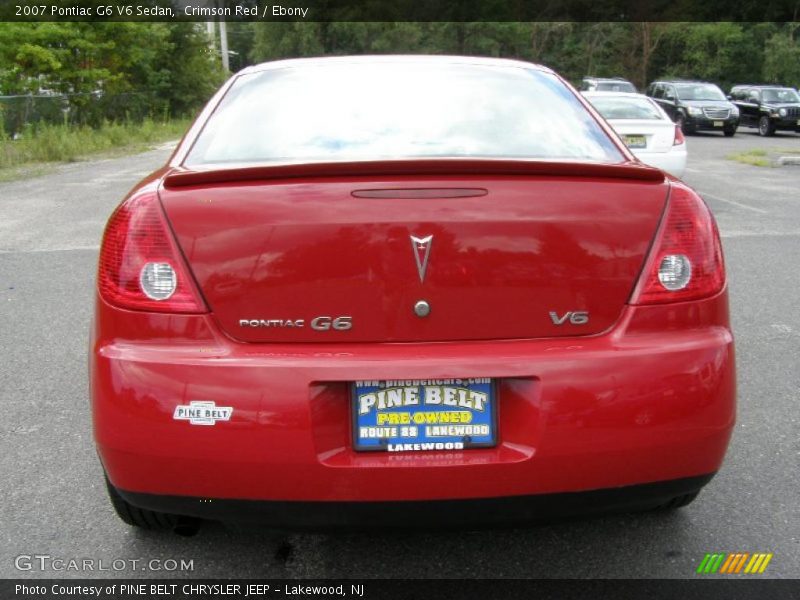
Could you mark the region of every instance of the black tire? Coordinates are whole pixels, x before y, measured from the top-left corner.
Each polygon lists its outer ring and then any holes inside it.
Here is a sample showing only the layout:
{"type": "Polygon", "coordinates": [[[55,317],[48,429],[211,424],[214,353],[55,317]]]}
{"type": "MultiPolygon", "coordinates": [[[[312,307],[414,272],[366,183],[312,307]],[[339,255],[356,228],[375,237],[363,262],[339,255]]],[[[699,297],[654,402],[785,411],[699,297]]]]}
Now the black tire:
{"type": "Polygon", "coordinates": [[[759,134],[762,136],[767,137],[773,136],[775,133],[775,128],[773,124],[767,116],[761,116],[759,120],[758,127],[759,134]]]}
{"type": "Polygon", "coordinates": [[[657,508],[660,510],[674,510],[688,505],[696,499],[700,491],[675,497],[657,508]]]}
{"type": "Polygon", "coordinates": [[[112,505],[119,518],[128,525],[150,530],[175,530],[178,526],[180,522],[180,517],[176,515],[158,512],[139,508],[132,505],[123,499],[106,478],[106,484],[109,497],[112,505]]]}
{"type": "Polygon", "coordinates": [[[725,137],[732,137],[734,136],[736,132],[736,128],[723,128],[723,133],[725,137]]]}
{"type": "Polygon", "coordinates": [[[684,115],[678,114],[676,119],[676,123],[680,128],[682,132],[686,135],[691,135],[695,133],[695,129],[687,124],[684,115]]]}

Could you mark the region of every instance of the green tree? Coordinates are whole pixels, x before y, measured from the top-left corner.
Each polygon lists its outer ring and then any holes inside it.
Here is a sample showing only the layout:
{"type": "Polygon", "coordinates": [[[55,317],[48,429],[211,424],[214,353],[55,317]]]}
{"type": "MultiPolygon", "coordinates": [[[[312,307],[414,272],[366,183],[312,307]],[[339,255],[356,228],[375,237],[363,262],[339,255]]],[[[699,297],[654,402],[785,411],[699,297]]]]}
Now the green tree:
{"type": "Polygon", "coordinates": [[[98,118],[123,115],[130,110],[181,113],[195,108],[209,97],[224,77],[201,25],[190,23],[134,23],[118,22],[106,23],[0,23],[0,94],[35,94],[45,90],[70,95],[70,102],[76,113],[94,117],[95,111],[88,111],[91,106],[102,112],[98,118]],[[125,103],[137,98],[142,107],[125,103]]]}
{"type": "Polygon", "coordinates": [[[766,82],[775,83],[796,87],[800,87],[800,45],[794,37],[795,33],[798,29],[797,25],[787,25],[787,31],[776,33],[766,41],[764,61],[764,78],[766,82]]]}
{"type": "Polygon", "coordinates": [[[718,23],[672,23],[669,32],[677,53],[672,62],[666,66],[667,75],[715,81],[726,87],[736,83],[747,82],[760,78],[763,59],[763,50],[755,36],[740,23],[722,22],[718,23]]]}

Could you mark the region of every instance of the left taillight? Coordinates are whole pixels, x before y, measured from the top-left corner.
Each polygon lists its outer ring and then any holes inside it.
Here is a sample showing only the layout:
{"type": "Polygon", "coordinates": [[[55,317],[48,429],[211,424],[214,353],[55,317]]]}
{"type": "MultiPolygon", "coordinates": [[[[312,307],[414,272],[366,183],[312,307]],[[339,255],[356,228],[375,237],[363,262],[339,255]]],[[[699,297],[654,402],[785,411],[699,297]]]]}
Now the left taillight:
{"type": "Polygon", "coordinates": [[[680,125],[675,124],[675,128],[673,145],[678,145],[685,144],[685,138],[680,125]]]}
{"type": "Polygon", "coordinates": [[[206,313],[207,309],[199,293],[173,237],[156,193],[148,192],[134,195],[121,204],[110,218],[105,231],[100,252],[98,279],[99,293],[109,303],[124,309],[174,313],[206,313]]]}

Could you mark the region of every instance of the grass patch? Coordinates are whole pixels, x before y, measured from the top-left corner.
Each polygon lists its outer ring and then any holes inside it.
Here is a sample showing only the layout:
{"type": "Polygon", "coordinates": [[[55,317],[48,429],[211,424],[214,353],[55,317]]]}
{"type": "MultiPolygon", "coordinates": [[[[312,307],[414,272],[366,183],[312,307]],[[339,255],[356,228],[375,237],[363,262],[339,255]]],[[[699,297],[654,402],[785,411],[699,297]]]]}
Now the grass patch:
{"type": "Polygon", "coordinates": [[[772,165],[771,161],[767,157],[767,150],[755,149],[748,151],[730,154],[726,156],[726,159],[754,166],[763,167],[768,167],[772,165]]]}
{"type": "Polygon", "coordinates": [[[74,127],[63,125],[44,125],[26,130],[18,140],[0,139],[0,182],[41,173],[60,163],[80,161],[99,154],[123,155],[145,150],[153,144],[181,137],[191,122],[187,119],[170,120],[164,122],[147,119],[139,123],[106,123],[96,129],[88,127],[74,127]]]}

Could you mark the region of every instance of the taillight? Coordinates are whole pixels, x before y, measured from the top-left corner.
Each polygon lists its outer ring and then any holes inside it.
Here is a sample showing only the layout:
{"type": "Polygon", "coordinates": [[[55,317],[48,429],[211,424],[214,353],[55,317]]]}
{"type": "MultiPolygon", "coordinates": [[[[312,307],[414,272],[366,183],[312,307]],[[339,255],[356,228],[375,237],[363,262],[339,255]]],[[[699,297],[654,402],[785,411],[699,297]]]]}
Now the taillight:
{"type": "Polygon", "coordinates": [[[109,303],[125,309],[179,313],[203,313],[207,310],[184,263],[182,256],[172,236],[156,193],[150,192],[132,196],[117,209],[107,224],[100,252],[98,282],[100,294],[109,303]]]}
{"type": "Polygon", "coordinates": [[[690,189],[679,184],[673,184],[664,217],[637,287],[632,296],[631,304],[653,304],[693,300],[714,295],[724,287],[725,273],[719,233],[712,214],[702,199],[690,189]]]}
{"type": "Polygon", "coordinates": [[[674,141],[672,145],[680,145],[685,143],[685,138],[681,128],[679,125],[675,125],[674,141]]]}

